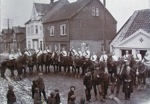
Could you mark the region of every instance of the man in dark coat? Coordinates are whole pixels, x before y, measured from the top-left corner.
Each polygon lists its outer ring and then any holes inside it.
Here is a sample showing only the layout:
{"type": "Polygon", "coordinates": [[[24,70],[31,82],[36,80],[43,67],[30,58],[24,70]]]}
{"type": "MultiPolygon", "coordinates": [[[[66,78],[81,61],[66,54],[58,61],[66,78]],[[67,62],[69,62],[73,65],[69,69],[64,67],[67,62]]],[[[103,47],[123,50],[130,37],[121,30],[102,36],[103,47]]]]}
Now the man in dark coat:
{"type": "Polygon", "coordinates": [[[7,98],[7,104],[14,104],[16,101],[16,97],[13,90],[13,86],[9,85],[8,88],[9,89],[6,96],[7,98]]]}
{"type": "Polygon", "coordinates": [[[85,89],[86,100],[90,102],[91,98],[91,94],[92,84],[91,73],[89,72],[88,71],[85,75],[84,79],[83,80],[84,89],[85,89]]]}
{"type": "Polygon", "coordinates": [[[55,91],[55,104],[60,104],[61,100],[60,99],[59,90],[57,89],[53,90],[55,91]]]}
{"type": "Polygon", "coordinates": [[[45,90],[45,85],[42,77],[43,75],[43,73],[39,73],[39,76],[36,82],[37,82],[37,86],[39,89],[40,96],[42,92],[43,93],[44,99],[45,100],[47,100],[45,90]]]}
{"type": "Polygon", "coordinates": [[[126,68],[126,72],[123,76],[123,91],[125,94],[125,99],[128,100],[130,99],[130,94],[133,93],[133,75],[132,77],[133,73],[132,74],[131,70],[130,66],[127,66],[126,68]]]}
{"type": "Polygon", "coordinates": [[[55,101],[56,103],[55,98],[55,93],[53,92],[51,92],[49,97],[48,98],[47,104],[56,104],[55,101]]]}

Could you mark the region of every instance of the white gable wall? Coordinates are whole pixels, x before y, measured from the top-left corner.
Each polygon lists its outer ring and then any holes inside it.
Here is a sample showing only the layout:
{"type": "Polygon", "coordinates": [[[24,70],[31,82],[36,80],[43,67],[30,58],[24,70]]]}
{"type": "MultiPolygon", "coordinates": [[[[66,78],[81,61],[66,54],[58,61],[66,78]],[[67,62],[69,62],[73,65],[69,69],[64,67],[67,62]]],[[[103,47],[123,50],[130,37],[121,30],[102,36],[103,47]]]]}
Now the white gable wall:
{"type": "Polygon", "coordinates": [[[121,58],[121,52],[122,48],[124,50],[132,50],[132,54],[135,54],[136,52],[136,50],[145,50],[150,51],[150,34],[142,30],[139,30],[124,40],[117,44],[113,46],[113,50],[119,58],[120,56],[121,58]]]}

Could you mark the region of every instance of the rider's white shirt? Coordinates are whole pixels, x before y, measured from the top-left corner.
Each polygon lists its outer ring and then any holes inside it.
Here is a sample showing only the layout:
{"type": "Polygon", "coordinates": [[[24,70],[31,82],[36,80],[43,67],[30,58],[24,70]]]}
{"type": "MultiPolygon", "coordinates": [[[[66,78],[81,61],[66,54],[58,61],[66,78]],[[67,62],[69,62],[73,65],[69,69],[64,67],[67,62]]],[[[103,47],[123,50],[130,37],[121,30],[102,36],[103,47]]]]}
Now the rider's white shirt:
{"type": "Polygon", "coordinates": [[[118,61],[118,57],[115,55],[112,56],[113,60],[114,61],[118,61]]]}
{"type": "Polygon", "coordinates": [[[67,56],[67,52],[65,51],[63,51],[61,52],[63,56],[67,56]]]}
{"type": "Polygon", "coordinates": [[[146,56],[145,55],[142,61],[143,62],[149,64],[150,64],[150,55],[146,56]]]}
{"type": "Polygon", "coordinates": [[[123,56],[124,60],[124,61],[128,61],[129,55],[130,54],[126,54],[123,56]]]}
{"type": "Polygon", "coordinates": [[[92,60],[90,61],[96,61],[97,59],[97,55],[92,55],[90,59],[92,60]]]}
{"type": "Polygon", "coordinates": [[[135,60],[138,61],[142,61],[142,55],[140,54],[136,54],[134,57],[135,60]]]}
{"type": "Polygon", "coordinates": [[[29,51],[25,51],[24,54],[28,56],[31,56],[31,52],[29,51]]]}
{"type": "Polygon", "coordinates": [[[87,50],[83,53],[83,56],[85,56],[85,58],[90,58],[90,52],[91,51],[87,50]]]}
{"type": "Polygon", "coordinates": [[[11,60],[15,59],[15,54],[9,54],[9,59],[11,60]]]}
{"type": "Polygon", "coordinates": [[[44,52],[45,54],[51,52],[50,50],[44,50],[43,54],[44,52]]]}
{"type": "Polygon", "coordinates": [[[43,52],[40,50],[39,50],[36,52],[37,56],[41,55],[43,52]]]}
{"type": "Polygon", "coordinates": [[[80,57],[83,55],[81,51],[78,51],[76,55],[80,57]]]}
{"type": "Polygon", "coordinates": [[[20,52],[18,52],[15,56],[16,59],[18,59],[18,57],[22,56],[22,53],[20,52]]]}
{"type": "Polygon", "coordinates": [[[100,60],[101,61],[105,61],[106,62],[108,58],[109,57],[105,54],[103,55],[101,55],[100,60]]]}

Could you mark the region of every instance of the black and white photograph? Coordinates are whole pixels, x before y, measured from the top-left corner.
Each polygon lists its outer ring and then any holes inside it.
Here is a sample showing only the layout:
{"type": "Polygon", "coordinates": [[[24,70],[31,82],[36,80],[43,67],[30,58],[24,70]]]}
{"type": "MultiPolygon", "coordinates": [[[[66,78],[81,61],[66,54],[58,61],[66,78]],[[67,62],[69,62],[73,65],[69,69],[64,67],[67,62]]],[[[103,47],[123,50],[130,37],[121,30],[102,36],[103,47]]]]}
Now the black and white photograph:
{"type": "Polygon", "coordinates": [[[150,0],[0,0],[0,104],[150,104],[150,0]]]}

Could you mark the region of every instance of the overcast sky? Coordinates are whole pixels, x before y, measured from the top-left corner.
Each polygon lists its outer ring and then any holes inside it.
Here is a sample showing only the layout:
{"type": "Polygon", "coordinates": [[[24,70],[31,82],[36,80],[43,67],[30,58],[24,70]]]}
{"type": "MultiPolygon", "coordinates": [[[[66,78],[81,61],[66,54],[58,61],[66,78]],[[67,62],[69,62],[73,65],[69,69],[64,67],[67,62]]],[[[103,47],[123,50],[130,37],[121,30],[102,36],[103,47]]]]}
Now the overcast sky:
{"type": "MultiPolygon", "coordinates": [[[[24,23],[28,21],[30,19],[32,7],[33,5],[33,1],[36,2],[50,3],[48,2],[51,0],[1,0],[2,2],[2,16],[1,18],[2,22],[2,26],[4,27],[8,26],[6,24],[7,22],[5,21],[9,18],[11,22],[11,24],[9,25],[18,26],[24,26],[24,23]]],[[[114,17],[117,21],[117,30],[119,30],[127,20],[134,12],[136,10],[146,9],[150,9],[150,0],[106,0],[106,7],[114,17]]],[[[77,0],[68,0],[71,2],[75,2],[77,0]]],[[[102,0],[101,0],[102,2],[104,1],[102,0]]]]}

